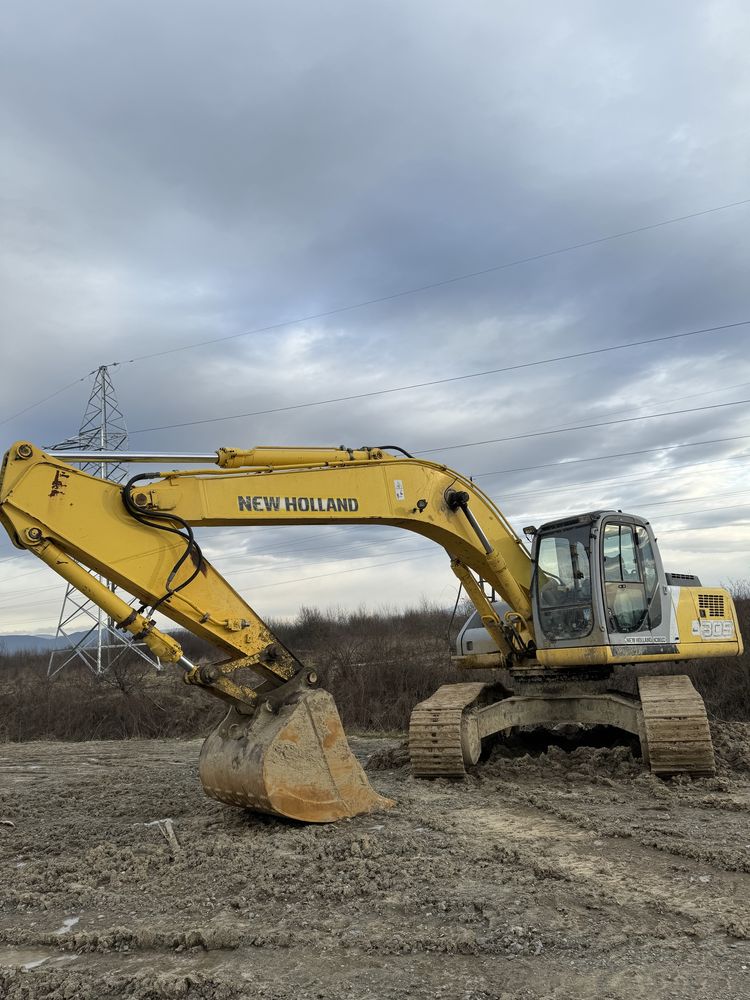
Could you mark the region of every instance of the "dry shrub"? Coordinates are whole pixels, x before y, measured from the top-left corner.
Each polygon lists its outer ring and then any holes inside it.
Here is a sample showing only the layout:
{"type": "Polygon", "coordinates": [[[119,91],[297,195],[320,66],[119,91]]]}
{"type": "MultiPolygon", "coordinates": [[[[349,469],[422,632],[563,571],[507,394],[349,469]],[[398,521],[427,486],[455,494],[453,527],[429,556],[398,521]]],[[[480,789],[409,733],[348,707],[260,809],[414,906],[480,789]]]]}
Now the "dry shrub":
{"type": "MultiPolygon", "coordinates": [[[[3,697],[0,701],[0,740],[60,739],[64,740],[117,739],[136,737],[191,737],[205,735],[226,711],[225,706],[211,695],[183,684],[180,669],[168,664],[160,675],[141,659],[121,659],[104,675],[96,678],[83,663],[74,662],[52,679],[47,676],[48,653],[0,654],[0,669],[3,679],[3,697]]],[[[451,613],[441,608],[426,605],[403,612],[323,612],[304,607],[293,623],[271,623],[279,638],[305,663],[315,668],[337,701],[345,725],[352,729],[385,731],[405,728],[411,707],[456,675],[450,666],[448,635],[451,613]]],[[[226,658],[224,654],[186,632],[176,633],[186,655],[195,662],[226,658]]],[[[466,617],[462,609],[455,621],[451,636],[466,617]]]]}
{"type": "MultiPolygon", "coordinates": [[[[280,640],[306,664],[316,669],[336,700],[344,725],[350,731],[404,731],[413,705],[432,694],[441,684],[463,679],[451,665],[450,654],[457,631],[469,613],[465,604],[452,621],[451,611],[425,603],[415,609],[343,612],[302,608],[296,621],[270,623],[280,640]]],[[[0,655],[4,697],[0,701],[0,740],[58,739],[73,740],[143,737],[191,737],[205,735],[222,716],[225,707],[209,694],[183,684],[179,669],[168,665],[160,675],[141,660],[122,661],[106,675],[97,679],[84,665],[70,665],[55,678],[47,678],[47,654],[0,655]]],[[[683,666],[665,665],[664,672],[687,672],[703,696],[712,719],[750,720],[750,651],[741,657],[699,661],[683,666]]],[[[215,650],[189,633],[176,633],[187,655],[194,661],[218,658],[215,650]]],[[[750,587],[735,590],[742,632],[750,638],[750,587]]],[[[616,678],[618,688],[635,690],[635,670],[620,670],[616,678]]],[[[486,672],[479,672],[470,679],[484,679],[486,672]]]]}
{"type": "Polygon", "coordinates": [[[290,625],[276,623],[273,628],[282,641],[304,661],[315,667],[335,699],[345,727],[349,729],[389,731],[406,729],[412,706],[431,695],[440,685],[457,680],[456,669],[451,665],[450,652],[458,629],[467,616],[463,608],[452,622],[450,610],[424,603],[419,608],[402,611],[321,612],[312,608],[303,608],[297,620],[290,625]]]}
{"type": "Polygon", "coordinates": [[[95,677],[83,663],[71,663],[55,679],[47,676],[48,655],[43,653],[22,653],[0,656],[0,668],[3,678],[3,697],[0,701],[0,740],[60,739],[65,740],[109,739],[179,736],[190,735],[207,729],[222,713],[214,699],[184,685],[173,667],[167,667],[161,675],[140,659],[119,661],[105,676],[95,677]]]}

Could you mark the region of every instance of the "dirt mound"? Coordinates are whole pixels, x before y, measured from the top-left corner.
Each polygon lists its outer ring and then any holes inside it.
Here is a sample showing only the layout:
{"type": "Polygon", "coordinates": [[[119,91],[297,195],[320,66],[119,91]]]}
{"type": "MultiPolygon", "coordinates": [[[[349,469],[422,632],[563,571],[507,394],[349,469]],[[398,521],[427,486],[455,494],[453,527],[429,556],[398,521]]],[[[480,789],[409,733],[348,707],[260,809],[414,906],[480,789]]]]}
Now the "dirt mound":
{"type": "Polygon", "coordinates": [[[738,722],[722,722],[716,721],[711,723],[711,731],[717,768],[721,771],[731,771],[743,773],[750,773],[750,723],[738,722]]]}
{"type": "MultiPolygon", "coordinates": [[[[518,731],[505,735],[499,735],[485,739],[482,760],[472,772],[479,777],[483,775],[495,777],[506,765],[510,768],[531,770],[560,769],[588,774],[611,772],[619,776],[636,775],[644,769],[637,754],[637,741],[618,730],[604,726],[560,726],[553,729],[542,728],[518,731]]],[[[398,744],[379,747],[366,761],[365,768],[372,771],[402,769],[410,766],[408,740],[402,740],[398,744]]]]}
{"type": "MultiPolygon", "coordinates": [[[[486,740],[481,763],[473,770],[476,776],[496,777],[505,772],[528,772],[561,771],[573,774],[619,778],[637,777],[645,771],[637,739],[611,727],[601,726],[560,726],[553,729],[541,728],[492,737],[486,740]]],[[[720,775],[732,772],[750,773],[750,723],[736,722],[712,722],[711,729],[717,766],[720,775]]],[[[410,767],[408,739],[377,748],[366,760],[365,769],[371,771],[396,770],[410,767]]]]}
{"type": "Polygon", "coordinates": [[[395,746],[389,746],[380,748],[370,755],[365,764],[365,769],[375,771],[402,768],[410,766],[410,761],[408,745],[408,740],[404,740],[395,746]]]}
{"type": "Polygon", "coordinates": [[[522,772],[553,775],[561,772],[580,776],[635,777],[643,772],[643,764],[637,753],[637,743],[618,730],[603,726],[586,727],[578,726],[562,726],[552,729],[540,729],[513,732],[509,737],[497,737],[490,741],[476,772],[478,776],[497,777],[522,772]]]}

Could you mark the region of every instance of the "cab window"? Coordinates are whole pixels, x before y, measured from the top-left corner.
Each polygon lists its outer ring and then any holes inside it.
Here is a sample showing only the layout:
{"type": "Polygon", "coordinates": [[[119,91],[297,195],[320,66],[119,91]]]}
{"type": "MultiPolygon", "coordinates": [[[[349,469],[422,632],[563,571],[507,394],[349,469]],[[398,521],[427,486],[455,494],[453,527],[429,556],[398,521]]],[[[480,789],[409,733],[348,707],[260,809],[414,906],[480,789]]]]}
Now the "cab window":
{"type": "Polygon", "coordinates": [[[649,599],[652,597],[656,588],[658,578],[655,560],[653,552],[653,548],[646,529],[642,526],[636,527],[636,534],[637,544],[643,570],[643,577],[646,588],[646,592],[649,599]]]}
{"type": "Polygon", "coordinates": [[[617,581],[642,582],[638,565],[633,529],[630,525],[612,524],[606,524],[604,531],[603,551],[604,559],[604,581],[613,582],[617,581]]]}
{"type": "Polygon", "coordinates": [[[593,619],[590,567],[588,547],[588,528],[572,528],[569,533],[544,536],[540,539],[537,558],[537,606],[542,629],[547,638],[554,640],[570,640],[588,635],[592,631],[593,619]]]}
{"type": "Polygon", "coordinates": [[[645,527],[626,524],[609,523],[604,526],[602,550],[605,599],[611,630],[621,633],[630,633],[649,630],[661,623],[661,607],[658,601],[652,601],[656,591],[657,573],[653,549],[645,527]]]}

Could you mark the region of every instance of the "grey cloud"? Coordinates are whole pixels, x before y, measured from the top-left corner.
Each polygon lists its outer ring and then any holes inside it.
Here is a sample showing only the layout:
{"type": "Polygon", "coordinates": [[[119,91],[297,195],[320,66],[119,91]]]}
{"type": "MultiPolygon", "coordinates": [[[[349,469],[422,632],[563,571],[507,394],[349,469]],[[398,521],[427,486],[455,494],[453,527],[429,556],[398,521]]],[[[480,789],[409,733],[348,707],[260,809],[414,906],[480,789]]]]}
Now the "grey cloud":
{"type": "MultiPolygon", "coordinates": [[[[583,1],[562,5],[341,3],[177,3],[109,5],[78,0],[54,17],[43,3],[6,3],[0,34],[0,187],[2,199],[0,420],[101,364],[299,317],[750,196],[747,181],[750,76],[744,48],[750,17],[740,2],[612,6],[583,1]]],[[[745,318],[749,205],[341,314],[113,369],[120,398],[132,429],[280,406],[421,381],[745,318]]],[[[179,450],[229,443],[396,443],[420,449],[602,419],[632,405],[638,413],[669,409],[670,399],[750,379],[746,331],[739,330],[508,374],[310,409],[136,435],[137,446],[179,450]]],[[[469,473],[743,433],[747,412],[738,408],[448,452],[441,457],[469,473]]],[[[560,483],[560,492],[533,499],[533,507],[553,514],[571,503],[584,507],[617,494],[618,504],[723,490],[725,479],[698,465],[690,478],[690,449],[586,466],[587,476],[653,473],[653,481],[566,489],[581,476],[563,468],[487,479],[493,496],[560,483]]],[[[85,402],[86,382],[3,426],[8,441],[21,436],[49,444],[74,432],[85,402]]],[[[742,442],[695,450],[695,461],[733,457],[742,469],[742,442]]],[[[312,549],[297,560],[313,570],[321,555],[312,549]]],[[[718,392],[695,406],[741,396],[718,392]]]]}

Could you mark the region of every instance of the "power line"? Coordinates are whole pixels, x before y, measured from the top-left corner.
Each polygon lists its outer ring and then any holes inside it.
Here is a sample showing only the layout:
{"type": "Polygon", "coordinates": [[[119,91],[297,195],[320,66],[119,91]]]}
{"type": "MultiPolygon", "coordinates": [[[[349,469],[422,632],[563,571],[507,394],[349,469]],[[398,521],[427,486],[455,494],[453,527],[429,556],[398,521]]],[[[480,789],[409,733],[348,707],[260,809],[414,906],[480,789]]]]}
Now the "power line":
{"type": "MultiPolygon", "coordinates": [[[[670,396],[669,401],[673,403],[686,399],[692,400],[709,395],[720,393],[727,393],[734,389],[750,387],[750,382],[742,382],[699,392],[693,392],[678,396],[670,396]]],[[[635,405],[631,405],[625,408],[610,411],[605,414],[608,417],[612,417],[617,416],[623,413],[632,413],[635,405]]],[[[636,403],[634,409],[639,409],[648,404],[643,403],[636,403]]]]}
{"type": "Polygon", "coordinates": [[[716,497],[734,497],[750,493],[750,490],[740,490],[734,491],[702,495],[695,497],[687,497],[680,499],[676,499],[653,501],[640,501],[638,506],[661,506],[680,503],[688,503],[697,501],[714,499],[716,497]]]}
{"type": "MultiPolygon", "coordinates": [[[[616,483],[620,487],[636,484],[641,485],[644,479],[653,479],[654,471],[635,476],[609,477],[575,482],[561,483],[552,486],[529,490],[522,490],[511,493],[503,493],[502,498],[503,503],[512,499],[522,499],[548,493],[555,493],[584,486],[595,485],[600,487],[616,483]]],[[[673,466],[666,470],[671,474],[678,473],[688,473],[695,468],[702,468],[706,466],[714,466],[743,461],[750,459],[750,454],[736,457],[698,463],[684,463],[680,465],[673,466]]]]}
{"type": "Polygon", "coordinates": [[[200,347],[224,342],[279,329],[288,326],[320,319],[395,300],[529,263],[627,237],[729,209],[746,205],[750,203],[748,198],[627,230],[572,244],[457,275],[372,298],[241,332],[164,350],[136,356],[116,364],[130,364],[200,347]]]}
{"type": "Polygon", "coordinates": [[[524,471],[531,471],[548,468],[559,468],[569,465],[606,460],[612,458],[627,457],[692,447],[697,447],[709,444],[726,443],[749,439],[750,435],[741,435],[717,439],[708,439],[703,441],[666,445],[654,448],[636,450],[620,453],[610,453],[589,458],[571,459],[525,467],[520,467],[477,474],[471,478],[475,479],[503,475],[524,471]]]}
{"type": "MultiPolygon", "coordinates": [[[[743,199],[650,224],[561,247],[505,262],[472,272],[468,272],[382,296],[376,297],[237,333],[134,357],[126,360],[109,362],[108,367],[130,364],[200,347],[254,335],[331,316],[412,295],[525,264],[671,225],[750,204],[750,199],[743,199]]],[[[0,421],[0,426],[57,396],[87,378],[83,376],[0,421]]],[[[146,431],[136,431],[130,433],[142,433],[146,431]]]]}
{"type": "MultiPolygon", "coordinates": [[[[475,479],[487,478],[520,471],[527,471],[546,468],[557,468],[580,463],[692,447],[747,439],[750,435],[740,436],[674,445],[623,453],[613,453],[585,459],[576,459],[480,474],[471,478],[475,479]]],[[[613,482],[622,485],[641,483],[644,478],[649,478],[650,474],[646,473],[639,477],[613,477],[564,483],[533,490],[523,490],[503,495],[501,503],[511,500],[523,500],[543,494],[588,485],[606,485],[613,482]]],[[[225,557],[221,554],[209,557],[211,562],[240,559],[244,557],[271,556],[290,551],[297,552],[324,548],[330,551],[330,543],[307,545],[300,546],[299,542],[289,541],[258,552],[241,553],[225,557]]],[[[674,467],[670,471],[689,472],[691,468],[722,464],[743,460],[747,455],[706,462],[686,464],[674,467]]],[[[45,566],[38,566],[24,573],[13,575],[14,582],[45,570],[45,566]]],[[[224,531],[224,537],[230,532],[247,534],[247,525],[237,525],[224,531]]],[[[23,553],[0,558],[0,564],[24,558],[23,553]]],[[[315,525],[316,530],[322,527],[338,529],[346,526],[334,523],[330,525],[315,525]]],[[[158,550],[151,549],[137,554],[141,556],[148,555],[158,550]]],[[[288,528],[284,525],[275,525],[276,530],[288,528]]],[[[378,534],[383,529],[377,526],[378,534]]]]}
{"type": "MultiPolygon", "coordinates": [[[[332,547],[330,543],[317,541],[310,544],[303,544],[291,540],[259,551],[252,551],[225,555],[221,553],[207,558],[216,568],[247,558],[263,558],[292,553],[321,550],[336,551],[350,547],[352,543],[343,543],[332,547]]],[[[504,494],[499,502],[504,504],[508,501],[518,500],[522,501],[537,496],[583,486],[596,485],[601,487],[614,483],[623,486],[633,484],[641,485],[644,479],[651,478],[652,473],[645,473],[639,477],[614,477],[557,484],[553,486],[532,490],[523,490],[504,494]]],[[[699,463],[692,463],[674,467],[668,471],[689,472],[692,468],[721,465],[744,460],[747,456],[736,457],[699,463]]],[[[45,571],[45,566],[37,566],[32,570],[13,576],[14,582],[29,576],[45,571]]],[[[248,525],[238,525],[227,530],[248,535],[248,525]]],[[[0,564],[24,557],[22,553],[0,558],[0,564]]],[[[322,527],[338,529],[349,526],[334,523],[330,525],[315,525],[316,530],[322,527]]],[[[151,549],[137,554],[142,557],[159,550],[151,549]]],[[[382,534],[382,526],[370,525],[378,534],[382,534]]],[[[275,525],[276,530],[283,530],[289,526],[275,525]]],[[[695,498],[687,498],[673,502],[689,502],[695,498]]],[[[364,542],[364,538],[360,536],[356,542],[364,542]]],[[[554,465],[573,464],[574,463],[553,463],[554,465]]],[[[41,588],[47,590],[56,589],[53,587],[41,588]]],[[[495,472],[484,476],[500,474],[495,472]]],[[[226,537],[226,529],[221,537],[226,537]]],[[[640,504],[646,503],[641,499],[640,504]]]]}
{"type": "MultiPolygon", "coordinates": [[[[750,504],[742,503],[716,507],[704,508],[688,511],[662,511],[655,516],[662,521],[675,518],[683,519],[690,516],[729,510],[742,510],[750,508],[750,504]]],[[[546,523],[550,518],[549,512],[544,511],[540,512],[527,512],[522,515],[522,519],[533,522],[537,521],[542,524],[546,523]]],[[[581,511],[579,507],[574,510],[555,513],[555,520],[568,516],[573,516],[581,511]]],[[[656,506],[648,503],[636,503],[639,516],[645,516],[644,510],[650,506],[656,506]]],[[[657,537],[680,529],[670,529],[668,530],[655,530],[657,537]]],[[[718,527],[729,526],[729,524],[720,523],[709,527],[718,527]]],[[[592,509],[607,509],[606,504],[599,508],[594,505],[592,509]]],[[[514,515],[514,520],[518,520],[520,516],[514,515]]],[[[716,494],[717,497],[723,494],[716,494]]],[[[628,509],[624,513],[629,513],[628,509]]]]}
{"type": "MultiPolygon", "coordinates": [[[[699,497],[693,497],[680,500],[653,502],[645,500],[635,500],[627,512],[638,512],[643,517],[643,511],[653,506],[695,501],[703,499],[722,498],[726,496],[736,496],[749,491],[741,491],[737,493],[727,494],[723,492],[699,497]]],[[[750,504],[744,503],[718,507],[704,508],[687,511],[672,511],[660,512],[656,515],[659,519],[674,518],[681,518],[724,510],[749,509],[750,504]]],[[[510,515],[507,517],[514,522],[523,521],[544,523],[554,517],[547,511],[527,511],[510,515]]],[[[554,520],[582,512],[580,506],[571,511],[555,511],[554,520]]],[[[657,535],[670,533],[666,531],[656,531],[657,535]]],[[[589,509],[597,509],[597,505],[593,504],[589,509]]],[[[722,523],[710,527],[724,527],[722,523]]]]}
{"type": "MultiPolygon", "coordinates": [[[[358,536],[355,542],[342,542],[334,545],[319,538],[312,544],[301,544],[292,540],[258,551],[252,551],[230,554],[207,555],[208,562],[223,575],[223,567],[244,560],[280,556],[282,560],[299,552],[315,551],[334,552],[343,550],[352,551],[374,541],[376,534],[381,539],[374,547],[402,543],[407,540],[403,533],[386,540],[382,538],[384,526],[397,530],[395,526],[375,524],[347,525],[335,522],[331,524],[287,525],[263,526],[246,524],[225,528],[221,537],[225,539],[229,532],[243,532],[247,538],[251,527],[256,531],[261,527],[272,527],[276,530],[288,531],[290,527],[304,527],[308,530],[324,528],[338,532],[345,528],[356,528],[358,536]]],[[[22,573],[13,574],[13,583],[30,576],[46,572],[47,567],[42,564],[22,573]]],[[[145,557],[162,550],[154,548],[134,553],[115,562],[121,564],[131,559],[145,557]]],[[[34,594],[57,589],[64,583],[59,580],[59,584],[34,589],[34,594]]],[[[238,572],[253,571],[262,571],[268,567],[260,565],[244,567],[238,572]]],[[[0,559],[0,563],[25,556],[20,552],[18,557],[11,556],[0,559]]],[[[210,543],[202,546],[205,555],[210,547],[210,543]]],[[[211,527],[200,530],[212,531],[211,527]]],[[[367,558],[363,556],[354,558],[367,558]]]]}
{"type": "Polygon", "coordinates": [[[680,518],[694,514],[702,514],[716,512],[726,510],[731,510],[748,509],[749,505],[746,503],[742,504],[736,504],[710,508],[705,508],[693,511],[682,511],[660,512],[658,517],[670,518],[675,517],[680,518]]]}
{"type": "Polygon", "coordinates": [[[439,549],[434,552],[427,553],[421,556],[413,556],[381,563],[377,563],[362,567],[351,569],[338,571],[290,580],[280,581],[252,588],[254,591],[294,583],[310,581],[332,576],[337,576],[366,570],[383,566],[389,566],[405,562],[413,562],[431,558],[435,555],[439,554],[439,549]]]}
{"type": "MultiPolygon", "coordinates": [[[[641,499],[634,501],[635,506],[640,508],[681,503],[687,503],[719,497],[743,495],[750,491],[737,491],[730,493],[718,493],[686,498],[682,500],[648,501],[641,499]]],[[[342,550],[348,553],[359,550],[367,544],[366,539],[361,538],[353,545],[349,543],[333,547],[326,545],[318,545],[308,546],[304,549],[296,548],[293,552],[304,551],[323,551],[327,553],[342,550]]],[[[690,511],[663,512],[659,517],[684,517],[692,515],[725,510],[746,509],[750,504],[736,504],[728,506],[706,508],[690,511]]],[[[243,566],[230,572],[232,578],[249,573],[257,573],[267,570],[267,566],[257,564],[243,566]]],[[[45,600],[41,602],[14,604],[0,604],[0,610],[9,611],[25,608],[42,607],[49,602],[45,600]]],[[[35,588],[33,594],[59,589],[59,583],[41,588],[35,588]]],[[[381,552],[383,547],[395,543],[406,542],[406,537],[400,537],[380,544],[381,552]]],[[[222,560],[211,559],[211,564],[224,576],[223,567],[219,567],[222,560]]],[[[346,561],[356,561],[369,558],[372,553],[367,553],[359,556],[355,555],[346,561]]],[[[249,588],[252,590],[263,589],[267,586],[275,586],[285,582],[298,582],[294,580],[265,585],[249,588]]],[[[271,549],[266,552],[248,554],[257,558],[273,554],[271,549]]],[[[422,551],[422,545],[416,548],[402,549],[408,552],[422,551]]],[[[534,518],[535,514],[525,513],[524,518],[534,518]]],[[[242,557],[229,555],[228,559],[234,560],[242,557]]],[[[42,566],[31,572],[43,571],[46,567],[42,566]]],[[[285,566],[286,570],[293,568],[295,564],[285,566]]],[[[518,519],[519,515],[512,515],[514,520],[518,519]]],[[[437,546],[435,552],[440,551],[442,547],[437,546]]],[[[317,577],[307,577],[301,579],[313,579],[317,577]]],[[[357,570],[347,570],[342,572],[352,572],[357,570]]],[[[295,565],[304,566],[304,562],[295,565]]],[[[322,576],[336,575],[333,573],[322,576]]],[[[405,561],[399,558],[398,562],[405,561]]],[[[13,580],[21,578],[16,576],[13,580]]]]}
{"type": "MultiPolygon", "coordinates": [[[[709,508],[702,508],[690,511],[676,511],[658,512],[657,517],[662,519],[669,518],[682,518],[690,515],[707,513],[728,510],[747,509],[750,505],[746,503],[742,503],[709,508]]],[[[645,508],[660,505],[655,503],[638,503],[639,516],[644,516],[643,512],[645,508]]],[[[569,515],[573,516],[572,512],[564,512],[556,515],[556,519],[569,515]]],[[[526,513],[523,519],[533,519],[539,515],[526,513]]],[[[539,518],[543,524],[547,519],[549,515],[544,515],[539,518]]],[[[684,502],[683,501],[663,501],[664,504],[684,502]]],[[[713,496],[722,496],[722,494],[716,494],[713,496]]],[[[696,500],[702,498],[689,498],[696,500]]],[[[597,509],[595,504],[593,509],[597,509]]]]}
{"type": "MultiPolygon", "coordinates": [[[[659,446],[659,447],[593,456],[588,458],[568,459],[561,461],[480,473],[471,478],[475,480],[526,471],[534,471],[547,468],[560,469],[570,465],[601,461],[623,457],[630,457],[688,448],[747,440],[750,435],[738,435],[723,438],[659,446]]],[[[574,487],[588,483],[603,483],[616,481],[617,477],[608,477],[602,480],[591,480],[574,483],[560,484],[560,488],[574,487]]],[[[536,491],[525,491],[505,496],[505,498],[523,496],[556,490],[559,487],[547,487],[536,491]]],[[[273,553],[296,548],[296,543],[289,542],[280,547],[274,547],[273,553]]],[[[0,564],[25,557],[21,553],[0,558],[0,564]]],[[[34,570],[14,577],[14,580],[45,570],[43,566],[38,566],[34,570]]],[[[238,525],[227,529],[224,533],[245,531],[245,526],[238,525]]],[[[744,456],[726,459],[726,461],[738,461],[744,456]]],[[[334,524],[326,527],[339,528],[344,526],[334,524]]],[[[701,466],[715,463],[694,463],[701,466]]],[[[265,550],[263,554],[271,554],[272,550],[265,550]]],[[[284,529],[285,525],[275,527],[284,529]]]]}
{"type": "MultiPolygon", "coordinates": [[[[278,551],[282,551],[280,563],[299,552],[318,551],[327,553],[338,552],[356,552],[364,548],[376,549],[395,544],[399,547],[409,540],[404,534],[387,541],[368,545],[367,534],[355,541],[335,546],[321,542],[306,546],[296,546],[292,544],[282,550],[273,549],[245,554],[246,558],[260,559],[274,556],[278,551]]],[[[228,563],[243,559],[243,555],[231,555],[224,558],[210,558],[209,562],[217,572],[226,577],[230,576],[234,577],[251,572],[260,573],[269,570],[268,565],[259,563],[247,565],[246,563],[239,568],[224,570],[228,563]]],[[[18,605],[6,604],[0,605],[1,610],[12,610],[16,608],[45,606],[48,602],[44,601],[31,604],[24,602],[18,605]]],[[[58,582],[44,587],[35,587],[33,591],[34,596],[40,593],[58,590],[64,581],[58,580],[58,582]]],[[[42,565],[26,573],[13,576],[14,583],[23,577],[46,571],[48,567],[42,565]]],[[[362,555],[351,555],[351,561],[372,557],[373,551],[362,555]]],[[[306,562],[299,562],[284,566],[285,570],[304,566],[306,562]]],[[[416,549],[407,549],[404,551],[419,551],[416,549]]],[[[149,550],[153,552],[160,550],[149,550]]]]}
{"type": "MultiPolygon", "coordinates": [[[[401,547],[409,540],[407,535],[403,535],[373,544],[366,535],[360,536],[354,543],[348,542],[333,546],[320,542],[309,546],[291,547],[285,550],[277,561],[281,563],[300,552],[322,552],[326,554],[341,552],[348,553],[360,551],[364,548],[375,550],[394,545],[401,547]]],[[[231,559],[233,565],[241,556],[227,556],[226,558],[210,559],[212,567],[223,575],[231,574],[232,578],[249,573],[267,572],[269,568],[268,564],[257,563],[253,565],[242,564],[236,568],[225,569],[231,559]]],[[[247,553],[250,558],[261,559],[275,554],[269,549],[268,552],[259,552],[247,553]]],[[[369,558],[378,552],[369,551],[362,555],[351,555],[351,561],[369,558]]],[[[305,566],[305,561],[285,565],[285,569],[305,566]]],[[[417,549],[407,549],[404,551],[417,551],[417,549]]],[[[319,561],[329,561],[325,557],[319,561]]]]}
{"type": "MultiPolygon", "coordinates": [[[[419,556],[412,556],[345,570],[280,581],[251,588],[254,591],[301,582],[306,582],[333,576],[338,576],[401,563],[420,561],[441,553],[441,547],[436,547],[435,551],[419,556]]],[[[689,531],[715,529],[737,526],[744,527],[750,527],[750,521],[740,521],[714,525],[689,528],[669,529],[659,532],[659,536],[678,534],[689,531]]],[[[736,505],[735,507],[719,508],[710,508],[687,512],[676,515],[685,517],[709,512],[720,509],[740,509],[749,505],[736,505]]],[[[17,625],[23,625],[35,620],[31,619],[18,622],[17,625]]]]}
{"type": "MultiPolygon", "coordinates": [[[[747,440],[750,435],[739,435],[723,438],[661,446],[656,448],[635,450],[621,453],[612,453],[581,459],[569,459],[559,462],[541,464],[482,473],[473,476],[472,480],[487,478],[524,471],[532,471],[549,468],[557,469],[569,465],[605,460],[622,457],[628,457],[719,443],[731,443],[742,440],[747,440]]],[[[648,473],[634,479],[630,477],[612,477],[559,484],[534,490],[524,490],[504,495],[503,500],[523,499],[545,493],[554,493],[560,490],[592,484],[604,484],[618,482],[623,484],[640,482],[644,478],[648,478],[648,473]]],[[[302,551],[297,543],[289,542],[258,553],[248,553],[252,555],[270,555],[289,550],[302,551]]],[[[708,462],[696,463],[692,467],[721,464],[725,462],[741,461],[743,456],[708,462]]],[[[15,581],[43,571],[44,566],[39,566],[32,570],[13,577],[15,581]]],[[[0,564],[24,557],[21,553],[0,558],[0,564]]],[[[227,530],[238,532],[246,530],[245,526],[238,525],[227,530]]],[[[326,527],[340,528],[342,525],[333,524],[326,527]]],[[[315,544],[304,548],[318,548],[315,544]]],[[[150,550],[140,555],[147,555],[154,550],[150,550]]],[[[673,412],[692,412],[690,411],[669,411],[673,412]]],[[[285,528],[283,524],[276,528],[285,528]]],[[[463,446],[447,446],[447,448],[463,446]]],[[[229,558],[242,558],[238,556],[229,558]]]]}
{"type": "MultiPolygon", "coordinates": [[[[685,532],[714,530],[722,528],[737,527],[750,527],[750,519],[744,521],[726,522],[721,524],[703,525],[692,527],[683,527],[659,532],[658,536],[673,534],[681,534],[685,532]]],[[[737,553],[749,550],[736,550],[737,553]]],[[[706,511],[701,511],[693,513],[703,513],[706,511]]]]}
{"type": "Polygon", "coordinates": [[[36,402],[29,405],[4,419],[0,420],[0,426],[56,397],[84,380],[93,373],[89,373],[77,379],[60,388],[36,402]]]}
{"type": "Polygon", "coordinates": [[[675,415],[681,415],[741,405],[746,405],[750,403],[750,399],[706,406],[639,416],[552,429],[459,444],[444,446],[436,448],[418,450],[414,454],[423,455],[465,448],[552,435],[567,432],[646,420],[675,415]]]}
{"type": "Polygon", "coordinates": [[[19,553],[18,555],[13,555],[0,558],[0,563],[8,562],[20,558],[24,558],[23,554],[19,553]]]}
{"type": "MultiPolygon", "coordinates": [[[[0,609],[4,611],[23,610],[21,609],[46,606],[49,602],[45,600],[31,604],[24,602],[17,605],[9,604],[0,605],[0,609]]],[[[284,583],[299,582],[296,580],[286,580],[275,583],[248,587],[249,592],[268,587],[280,585],[284,583]]],[[[334,571],[330,573],[320,574],[318,576],[328,576],[354,572],[371,567],[356,567],[351,569],[334,571]]],[[[252,572],[258,572],[263,567],[247,567],[246,569],[236,571],[232,576],[237,576],[241,573],[252,572]]],[[[429,552],[425,553],[425,557],[432,556],[438,554],[444,554],[442,547],[438,546],[429,552]]],[[[377,553],[351,557],[350,562],[370,558],[374,555],[377,559],[377,553]]],[[[403,550],[410,552],[416,552],[423,551],[423,546],[403,550]]],[[[34,594],[54,588],[47,587],[34,590],[34,594]]],[[[396,562],[410,561],[400,558],[396,562]]],[[[313,579],[317,577],[299,578],[302,579],[313,579]]],[[[286,566],[287,571],[294,566],[286,566]]],[[[376,565],[389,565],[389,563],[376,565]]]]}
{"type": "Polygon", "coordinates": [[[750,319],[722,325],[600,348],[544,359],[521,363],[494,369],[400,386],[337,397],[248,412],[154,426],[130,431],[130,435],[234,420],[291,411],[418,389],[502,373],[521,370],[645,345],[697,336],[750,325],[750,319]]]}

